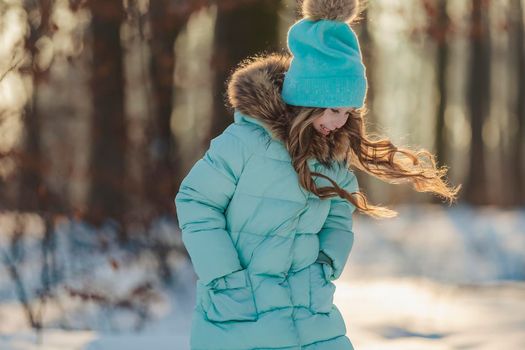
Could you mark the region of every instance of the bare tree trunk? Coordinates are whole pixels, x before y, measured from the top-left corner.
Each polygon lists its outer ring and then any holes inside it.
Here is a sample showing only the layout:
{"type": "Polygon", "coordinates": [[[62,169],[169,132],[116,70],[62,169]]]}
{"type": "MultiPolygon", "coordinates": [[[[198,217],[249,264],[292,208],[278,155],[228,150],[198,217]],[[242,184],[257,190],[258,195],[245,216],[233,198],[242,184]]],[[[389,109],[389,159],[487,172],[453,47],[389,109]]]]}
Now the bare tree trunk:
{"type": "MultiPolygon", "coordinates": [[[[171,117],[174,106],[174,73],[176,62],[175,58],[174,45],[180,33],[184,30],[191,15],[202,8],[203,4],[197,1],[177,3],[167,0],[158,0],[150,3],[150,10],[149,14],[152,36],[149,43],[151,52],[150,64],[149,68],[152,81],[155,108],[148,125],[149,161],[145,163],[144,173],[144,179],[148,181],[146,194],[148,202],[152,204],[154,211],[151,215],[175,214],[173,200],[183,176],[179,170],[182,162],[177,142],[171,130],[171,117]],[[156,181],[150,182],[151,178],[156,181]]],[[[161,244],[155,247],[160,274],[164,282],[169,283],[173,282],[173,277],[168,262],[170,247],[161,244]]]]}
{"type": "Polygon", "coordinates": [[[219,3],[215,29],[213,66],[214,70],[213,96],[213,118],[208,139],[215,137],[224,130],[226,126],[234,120],[226,108],[226,83],[231,71],[242,59],[262,51],[272,52],[278,50],[278,12],[281,4],[280,0],[257,0],[255,1],[244,1],[219,3]]]}
{"type": "MultiPolygon", "coordinates": [[[[366,67],[366,74],[368,81],[368,88],[366,98],[367,106],[370,107],[373,105],[374,92],[373,75],[373,66],[374,68],[373,59],[374,55],[373,50],[373,45],[372,38],[369,26],[370,11],[368,7],[362,14],[362,18],[363,18],[359,27],[360,31],[359,35],[359,39],[364,63],[366,67]]],[[[374,110],[371,107],[369,114],[372,115],[374,110]]]]}
{"type": "Polygon", "coordinates": [[[150,66],[154,96],[155,111],[148,127],[148,139],[150,143],[150,161],[144,170],[145,179],[155,179],[154,183],[148,183],[147,200],[153,204],[155,209],[159,210],[163,213],[174,213],[173,199],[180,181],[179,177],[178,166],[181,162],[177,144],[172,132],[170,123],[174,98],[174,83],[173,79],[175,64],[174,44],[178,36],[185,27],[192,13],[203,7],[198,2],[191,5],[184,3],[178,5],[172,1],[166,0],[157,0],[150,3],[150,22],[152,33],[150,44],[151,53],[150,66]]]}
{"type": "Polygon", "coordinates": [[[38,195],[39,189],[43,184],[42,172],[43,164],[40,133],[41,127],[40,116],[35,101],[38,90],[36,84],[36,80],[32,79],[35,88],[29,102],[24,108],[23,121],[24,119],[24,133],[22,149],[20,153],[21,157],[19,161],[18,178],[18,198],[17,209],[24,211],[40,211],[42,208],[42,204],[38,195]]]}
{"type": "Polygon", "coordinates": [[[511,188],[509,192],[512,196],[511,200],[511,204],[516,205],[525,205],[525,160],[524,156],[525,140],[525,37],[524,12],[522,0],[513,0],[510,4],[511,28],[511,45],[515,51],[517,68],[514,66],[509,67],[512,71],[517,70],[516,78],[516,85],[511,86],[511,90],[516,90],[517,101],[513,113],[517,121],[517,129],[515,141],[512,148],[510,160],[511,168],[510,174],[511,178],[508,184],[511,188]]]}
{"type": "Polygon", "coordinates": [[[486,173],[486,165],[482,132],[484,122],[487,117],[490,105],[490,53],[489,30],[487,15],[487,2],[483,0],[472,0],[471,21],[470,40],[471,38],[471,48],[470,71],[468,93],[468,101],[471,123],[471,139],[470,160],[468,176],[466,183],[465,197],[470,203],[480,205],[489,203],[487,191],[488,187],[486,173]]]}
{"type": "Polygon", "coordinates": [[[438,159],[441,164],[446,164],[447,156],[446,152],[447,138],[445,127],[445,112],[447,105],[447,98],[446,73],[448,62],[449,53],[448,38],[448,34],[450,23],[450,19],[447,12],[447,0],[439,0],[438,7],[438,14],[436,17],[436,23],[434,27],[434,36],[438,46],[437,53],[437,82],[439,95],[438,100],[438,105],[436,119],[436,154],[438,159]]]}
{"type": "MultiPolygon", "coordinates": [[[[92,185],[90,191],[87,219],[96,225],[100,224],[109,217],[122,224],[126,207],[125,182],[126,128],[124,110],[124,89],[123,54],[120,39],[120,28],[124,13],[122,1],[90,0],[89,5],[92,15],[92,45],[93,49],[91,87],[94,108],[92,124],[92,148],[90,165],[92,185]]],[[[124,238],[122,230],[120,238],[124,238]]]]}
{"type": "Polygon", "coordinates": [[[43,177],[44,169],[44,157],[41,150],[41,117],[37,103],[37,97],[40,83],[47,71],[41,71],[36,62],[38,51],[36,44],[38,40],[48,32],[51,12],[53,7],[53,1],[49,0],[42,0],[37,4],[29,5],[25,8],[28,13],[37,11],[40,15],[40,22],[36,26],[29,22],[29,35],[25,43],[25,47],[29,54],[30,58],[30,66],[26,69],[31,72],[31,79],[33,92],[28,102],[24,108],[23,118],[24,122],[24,134],[18,173],[18,201],[17,205],[18,209],[30,211],[38,211],[44,209],[44,194],[48,192],[43,188],[45,185],[43,177]]]}
{"type": "MultiPolygon", "coordinates": [[[[373,72],[374,64],[373,60],[374,56],[374,50],[371,32],[369,23],[370,15],[370,7],[367,7],[364,11],[362,15],[363,20],[360,23],[359,27],[360,31],[359,36],[360,45],[364,63],[366,67],[366,74],[368,82],[368,87],[366,97],[366,106],[368,110],[366,118],[372,126],[377,122],[377,116],[374,112],[373,104],[374,102],[374,70],[373,72]]],[[[362,176],[357,172],[358,180],[362,187],[366,188],[372,186],[371,179],[369,176],[362,176]]]]}

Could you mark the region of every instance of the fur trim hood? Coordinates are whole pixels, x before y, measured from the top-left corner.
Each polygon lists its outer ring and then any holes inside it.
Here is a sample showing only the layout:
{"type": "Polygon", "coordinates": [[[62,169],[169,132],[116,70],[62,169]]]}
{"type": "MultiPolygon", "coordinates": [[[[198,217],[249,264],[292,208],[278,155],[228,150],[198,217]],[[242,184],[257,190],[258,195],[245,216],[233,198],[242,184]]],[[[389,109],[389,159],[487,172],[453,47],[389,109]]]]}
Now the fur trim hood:
{"type": "MultiPolygon", "coordinates": [[[[281,96],[282,85],[292,57],[286,54],[273,54],[254,57],[241,62],[232,74],[228,82],[227,96],[229,107],[243,114],[254,118],[260,122],[273,139],[283,143],[287,141],[291,124],[287,106],[281,96]]],[[[325,136],[314,130],[313,139],[309,152],[310,156],[326,166],[330,166],[333,161],[346,161],[348,152],[350,148],[350,132],[348,121],[344,126],[325,136]]]]}

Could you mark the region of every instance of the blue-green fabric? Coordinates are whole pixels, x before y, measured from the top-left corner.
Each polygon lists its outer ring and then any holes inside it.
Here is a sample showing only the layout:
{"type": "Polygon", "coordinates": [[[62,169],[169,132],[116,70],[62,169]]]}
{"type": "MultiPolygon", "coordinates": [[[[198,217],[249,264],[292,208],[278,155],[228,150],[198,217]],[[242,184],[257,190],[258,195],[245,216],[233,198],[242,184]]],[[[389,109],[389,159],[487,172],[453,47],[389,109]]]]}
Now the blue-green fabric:
{"type": "Polygon", "coordinates": [[[290,27],[287,35],[288,47],[293,56],[290,66],[283,83],[282,97],[285,102],[292,105],[332,108],[341,107],[363,107],[367,89],[367,80],[357,35],[347,23],[338,21],[324,19],[315,21],[303,18],[290,27]]]}
{"type": "MultiPolygon", "coordinates": [[[[190,344],[192,350],[304,349],[313,350],[352,350],[352,344],[346,335],[346,327],[340,311],[333,303],[335,288],[334,281],[340,277],[353,244],[352,216],[355,206],[339,197],[322,200],[301,187],[284,144],[273,138],[263,124],[257,119],[234,111],[234,121],[220,135],[211,140],[209,149],[195,164],[181,183],[175,202],[183,242],[189,254],[197,276],[196,303],[192,318],[190,344]],[[321,250],[328,259],[319,257],[321,250]]],[[[313,158],[308,161],[311,170],[327,175],[351,193],[358,189],[355,175],[338,161],[330,170],[313,158]]],[[[317,186],[330,185],[327,179],[314,177],[317,186]]]]}

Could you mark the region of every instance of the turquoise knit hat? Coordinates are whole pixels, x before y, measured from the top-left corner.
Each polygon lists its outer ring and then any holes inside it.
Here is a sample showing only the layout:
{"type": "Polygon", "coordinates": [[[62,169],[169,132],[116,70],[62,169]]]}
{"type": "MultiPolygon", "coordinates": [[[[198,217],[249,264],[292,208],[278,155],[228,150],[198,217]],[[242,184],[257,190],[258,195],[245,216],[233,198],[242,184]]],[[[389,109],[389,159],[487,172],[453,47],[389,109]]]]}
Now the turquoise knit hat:
{"type": "MultiPolygon", "coordinates": [[[[327,18],[316,19],[304,18],[295,23],[288,31],[288,47],[293,55],[289,68],[285,75],[281,96],[285,102],[292,105],[329,108],[346,107],[354,107],[358,108],[363,106],[367,89],[367,81],[359,44],[357,36],[348,23],[341,20],[336,13],[330,18],[330,7],[323,15],[328,14],[327,18]]],[[[343,1],[325,0],[324,4],[339,3],[343,1]]],[[[316,5],[324,2],[319,0],[316,5]]],[[[307,5],[313,1],[305,2],[307,5]]]]}

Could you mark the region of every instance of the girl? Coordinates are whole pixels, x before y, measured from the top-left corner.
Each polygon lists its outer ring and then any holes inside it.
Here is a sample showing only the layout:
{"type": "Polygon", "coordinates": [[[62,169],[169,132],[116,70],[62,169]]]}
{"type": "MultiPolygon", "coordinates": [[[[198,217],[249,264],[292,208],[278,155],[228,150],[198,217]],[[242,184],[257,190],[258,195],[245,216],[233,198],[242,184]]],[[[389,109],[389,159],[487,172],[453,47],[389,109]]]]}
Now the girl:
{"type": "Polygon", "coordinates": [[[335,281],[340,277],[353,244],[352,215],[355,209],[375,217],[391,217],[397,213],[389,209],[369,204],[359,189],[352,166],[391,183],[409,181],[417,191],[433,192],[453,201],[458,190],[449,188],[443,179],[446,170],[437,168],[433,156],[428,152],[397,148],[388,139],[372,140],[366,136],[363,117],[367,84],[357,37],[349,25],[359,12],[357,0],[304,0],[302,7],[304,17],[293,25],[288,32],[288,47],[292,54],[272,54],[245,60],[233,73],[228,82],[228,101],[233,110],[234,121],[222,134],[211,140],[210,147],[182,181],[175,200],[182,237],[197,275],[196,304],[192,318],[190,345],[193,350],[216,349],[353,350],[341,313],[333,303],[335,281]]]}

